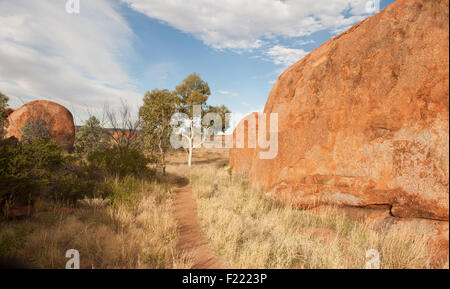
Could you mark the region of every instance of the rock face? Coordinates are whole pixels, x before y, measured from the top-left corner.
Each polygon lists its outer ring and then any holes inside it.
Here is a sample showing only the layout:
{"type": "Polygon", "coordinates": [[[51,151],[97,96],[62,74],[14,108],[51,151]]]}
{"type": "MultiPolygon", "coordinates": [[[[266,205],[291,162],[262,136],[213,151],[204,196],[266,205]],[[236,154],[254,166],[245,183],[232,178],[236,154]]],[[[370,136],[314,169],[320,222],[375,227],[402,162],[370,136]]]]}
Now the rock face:
{"type": "Polygon", "coordinates": [[[232,149],[229,150],[230,165],[235,171],[242,172],[249,172],[252,166],[254,154],[257,145],[249,145],[249,136],[257,136],[258,118],[258,113],[255,112],[243,118],[236,127],[233,133],[232,138],[233,142],[232,149]],[[240,148],[237,144],[237,139],[241,139],[241,145],[240,148]]]}
{"type": "Polygon", "coordinates": [[[278,113],[279,122],[278,153],[276,158],[269,160],[258,159],[259,148],[252,150],[230,149],[230,165],[238,171],[247,170],[254,185],[262,189],[293,198],[299,208],[309,208],[326,204],[360,207],[384,207],[390,210],[392,216],[406,218],[421,218],[448,221],[449,213],[449,8],[448,0],[399,0],[392,5],[324,44],[285,71],[274,85],[265,107],[264,113],[278,113]]]}
{"type": "Polygon", "coordinates": [[[19,140],[22,133],[21,128],[27,121],[39,118],[44,120],[51,126],[51,136],[53,140],[68,150],[72,150],[75,136],[75,128],[72,113],[64,107],[54,102],[41,100],[31,102],[24,105],[11,113],[8,118],[9,125],[7,129],[7,137],[15,136],[19,140]]]}

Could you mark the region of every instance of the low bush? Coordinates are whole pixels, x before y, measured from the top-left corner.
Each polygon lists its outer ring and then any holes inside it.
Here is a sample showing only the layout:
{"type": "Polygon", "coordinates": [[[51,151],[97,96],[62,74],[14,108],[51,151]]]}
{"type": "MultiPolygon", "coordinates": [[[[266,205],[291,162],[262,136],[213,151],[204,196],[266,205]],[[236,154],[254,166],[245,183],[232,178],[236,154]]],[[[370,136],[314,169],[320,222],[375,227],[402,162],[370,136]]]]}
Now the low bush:
{"type": "Polygon", "coordinates": [[[123,205],[132,205],[135,203],[136,199],[143,190],[144,192],[144,187],[146,186],[144,181],[137,178],[133,176],[128,176],[122,179],[117,178],[108,182],[111,189],[111,194],[109,194],[109,198],[114,206],[123,205]]]}
{"type": "Polygon", "coordinates": [[[55,202],[64,202],[74,205],[78,199],[87,199],[100,197],[103,198],[109,195],[111,191],[110,186],[97,179],[95,176],[88,176],[84,174],[71,174],[59,175],[54,178],[47,188],[47,198],[55,202]]]}
{"type": "Polygon", "coordinates": [[[50,126],[45,120],[38,118],[34,120],[30,120],[26,121],[22,128],[22,135],[20,140],[25,144],[30,144],[35,141],[50,141],[51,137],[50,126]]]}
{"type": "Polygon", "coordinates": [[[64,163],[64,158],[60,147],[54,142],[37,139],[31,143],[23,144],[13,140],[7,141],[3,141],[0,147],[0,203],[1,207],[19,205],[26,205],[32,203],[38,197],[39,193],[44,186],[50,184],[53,173],[62,167],[64,163]]]}
{"type": "Polygon", "coordinates": [[[88,155],[88,160],[91,166],[97,169],[104,170],[114,176],[117,176],[121,178],[128,176],[128,175],[141,176],[145,177],[153,174],[147,167],[150,161],[144,154],[143,152],[134,148],[124,147],[120,147],[115,146],[115,147],[105,149],[93,152],[88,155]]]}
{"type": "Polygon", "coordinates": [[[24,225],[22,226],[16,227],[13,231],[9,232],[2,232],[0,235],[0,257],[4,258],[8,258],[12,257],[12,253],[16,250],[20,250],[25,246],[26,238],[34,232],[36,228],[30,225],[24,225]]]}
{"type": "Polygon", "coordinates": [[[107,132],[103,129],[99,120],[95,116],[91,116],[86,122],[77,132],[76,134],[74,146],[75,152],[79,154],[87,154],[91,153],[95,151],[102,150],[109,146],[110,137],[107,132]]]}
{"type": "Polygon", "coordinates": [[[112,193],[112,185],[105,183],[105,172],[92,167],[79,157],[72,155],[64,155],[59,145],[51,141],[36,138],[32,143],[22,143],[12,139],[0,141],[0,210],[7,215],[9,209],[33,204],[37,198],[74,205],[78,199],[99,197],[103,198],[112,193]]]}

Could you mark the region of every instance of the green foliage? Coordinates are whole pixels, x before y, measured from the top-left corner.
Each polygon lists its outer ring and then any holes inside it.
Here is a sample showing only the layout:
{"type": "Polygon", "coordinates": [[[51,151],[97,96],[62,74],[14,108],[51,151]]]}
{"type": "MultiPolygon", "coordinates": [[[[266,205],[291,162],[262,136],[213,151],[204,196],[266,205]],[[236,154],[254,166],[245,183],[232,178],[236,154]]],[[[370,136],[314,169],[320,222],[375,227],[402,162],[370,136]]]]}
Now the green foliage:
{"type": "Polygon", "coordinates": [[[146,160],[140,151],[132,149],[122,150],[108,149],[90,154],[91,164],[86,164],[81,158],[74,156],[64,156],[60,147],[55,142],[38,139],[28,144],[10,140],[0,143],[0,209],[19,207],[24,205],[33,204],[37,198],[59,202],[75,204],[77,200],[85,198],[105,198],[113,192],[112,186],[105,181],[105,172],[122,176],[130,174],[143,174],[146,170],[146,160]]]}
{"type": "Polygon", "coordinates": [[[72,156],[64,156],[59,145],[51,141],[37,139],[28,144],[13,142],[3,143],[0,147],[0,208],[7,204],[11,207],[31,204],[38,198],[42,198],[55,201],[65,201],[73,203],[77,200],[82,198],[89,197],[106,196],[110,191],[102,182],[102,174],[98,171],[93,170],[88,166],[84,164],[77,164],[80,160],[72,156]]]}
{"type": "Polygon", "coordinates": [[[28,144],[21,144],[13,141],[5,142],[0,145],[0,205],[7,203],[11,204],[24,205],[34,201],[42,187],[50,183],[53,173],[63,166],[64,160],[61,149],[55,142],[37,139],[33,142],[28,144]]]}
{"type": "Polygon", "coordinates": [[[177,86],[175,92],[179,99],[179,108],[180,112],[186,113],[192,120],[193,116],[193,105],[202,105],[202,109],[206,109],[206,103],[208,99],[211,94],[209,86],[207,82],[203,81],[197,73],[193,73],[186,77],[181,84],[177,86]]]}
{"type": "Polygon", "coordinates": [[[0,257],[5,258],[9,258],[13,256],[13,252],[22,248],[25,244],[27,237],[34,232],[36,228],[31,225],[26,225],[15,228],[13,232],[7,232],[9,231],[3,232],[0,236],[0,257]]]}
{"type": "Polygon", "coordinates": [[[144,176],[149,173],[147,166],[150,160],[145,156],[141,150],[129,147],[121,147],[116,146],[114,147],[105,149],[100,151],[96,151],[88,155],[88,160],[93,168],[104,170],[113,175],[120,177],[125,177],[128,175],[144,176]]]}
{"type": "MultiPolygon", "coordinates": [[[[202,80],[198,74],[194,73],[185,78],[181,84],[176,87],[175,94],[177,97],[178,111],[187,114],[192,121],[194,116],[193,105],[201,105],[201,112],[202,116],[208,113],[215,113],[220,116],[222,123],[221,128],[217,128],[215,132],[224,131],[230,126],[226,118],[226,114],[231,112],[225,105],[215,106],[207,105],[207,101],[211,93],[208,83],[202,80]]],[[[203,125],[210,130],[213,128],[214,123],[203,125]]]]}
{"type": "Polygon", "coordinates": [[[105,149],[109,144],[109,140],[110,138],[108,134],[101,126],[100,122],[95,116],[91,116],[85,123],[78,131],[75,138],[75,152],[82,154],[88,154],[96,151],[105,149]]]}
{"type": "Polygon", "coordinates": [[[40,118],[36,118],[38,119],[33,119],[27,120],[21,129],[22,131],[21,142],[25,144],[29,144],[37,140],[48,141],[51,139],[50,125],[44,120],[40,118]]]}
{"type": "Polygon", "coordinates": [[[142,122],[141,123],[141,127],[144,133],[145,148],[154,155],[156,155],[159,164],[162,168],[163,172],[165,172],[166,162],[166,155],[170,148],[170,136],[172,132],[172,128],[170,124],[171,118],[174,113],[177,100],[175,94],[165,89],[163,90],[154,89],[152,92],[147,92],[144,97],[143,101],[144,103],[139,111],[142,122]]]}
{"type": "Polygon", "coordinates": [[[64,155],[60,146],[49,139],[49,134],[45,134],[45,122],[39,120],[27,123],[24,132],[24,137],[21,142],[14,139],[8,139],[0,140],[0,211],[8,215],[9,210],[27,205],[33,205],[38,198],[59,203],[68,203],[75,204],[77,200],[85,198],[101,198],[126,199],[127,192],[135,191],[136,187],[131,186],[132,182],[127,177],[153,177],[152,172],[147,167],[149,160],[139,148],[123,146],[95,145],[88,142],[94,139],[93,135],[101,135],[97,121],[91,118],[87,123],[86,130],[82,130],[79,144],[86,144],[81,151],[87,153],[87,160],[79,154],[64,155]],[[108,180],[108,175],[117,176],[117,180],[124,186],[122,191],[118,193],[119,189],[108,180]]]}
{"type": "Polygon", "coordinates": [[[112,182],[110,184],[111,189],[111,193],[109,197],[113,205],[121,205],[119,204],[132,205],[137,199],[138,195],[141,191],[143,186],[142,181],[133,176],[127,176],[122,179],[116,179],[112,182]]]}
{"type": "Polygon", "coordinates": [[[81,168],[81,170],[74,174],[65,174],[57,175],[52,179],[51,183],[47,188],[47,192],[46,196],[47,198],[56,202],[68,202],[74,204],[80,199],[101,197],[102,198],[107,197],[111,190],[108,185],[104,184],[100,176],[92,172],[86,168],[81,168]]]}
{"type": "Polygon", "coordinates": [[[0,92],[0,139],[2,139],[4,137],[5,133],[5,128],[7,124],[5,110],[6,109],[8,105],[7,104],[9,100],[7,96],[0,92]]]}

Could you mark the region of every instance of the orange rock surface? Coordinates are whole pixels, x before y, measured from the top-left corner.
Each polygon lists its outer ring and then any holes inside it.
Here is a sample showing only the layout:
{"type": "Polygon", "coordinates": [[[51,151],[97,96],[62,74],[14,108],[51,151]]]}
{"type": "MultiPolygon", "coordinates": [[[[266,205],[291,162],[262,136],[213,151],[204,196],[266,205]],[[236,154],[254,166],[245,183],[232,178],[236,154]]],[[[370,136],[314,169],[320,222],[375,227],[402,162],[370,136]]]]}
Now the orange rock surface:
{"type": "Polygon", "coordinates": [[[258,117],[258,113],[255,112],[243,118],[236,127],[232,135],[233,142],[232,149],[229,150],[230,165],[235,171],[242,172],[249,172],[251,168],[253,160],[256,147],[257,139],[256,139],[254,147],[253,145],[249,145],[249,136],[257,136],[258,117]],[[237,142],[238,138],[241,142],[241,146],[238,148],[237,142]]]}
{"type": "Polygon", "coordinates": [[[19,140],[22,134],[21,128],[27,121],[39,118],[45,120],[50,125],[51,131],[51,136],[54,141],[61,145],[66,149],[70,151],[73,147],[75,135],[75,128],[72,113],[61,105],[54,102],[41,100],[31,102],[24,105],[11,113],[8,118],[9,125],[7,129],[7,137],[15,136],[19,140]]]}
{"type": "Polygon", "coordinates": [[[399,0],[387,8],[324,44],[288,69],[279,77],[270,94],[265,107],[264,113],[278,113],[278,154],[273,160],[258,159],[259,149],[230,149],[230,165],[237,171],[248,171],[253,184],[259,188],[295,199],[299,208],[309,208],[324,204],[364,207],[388,207],[392,216],[406,218],[421,218],[448,221],[449,214],[449,1],[399,0]]]}

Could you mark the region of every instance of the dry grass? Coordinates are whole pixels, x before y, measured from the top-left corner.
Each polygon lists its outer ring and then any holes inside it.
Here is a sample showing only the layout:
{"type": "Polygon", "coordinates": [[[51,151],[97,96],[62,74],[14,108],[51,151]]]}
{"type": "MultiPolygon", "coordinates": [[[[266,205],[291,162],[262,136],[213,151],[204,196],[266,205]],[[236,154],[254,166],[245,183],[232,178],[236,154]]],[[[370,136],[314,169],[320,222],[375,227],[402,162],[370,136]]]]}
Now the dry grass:
{"type": "MultiPolygon", "coordinates": [[[[191,263],[188,257],[174,253],[177,239],[177,229],[176,224],[171,214],[171,193],[167,185],[162,185],[140,181],[138,185],[139,191],[135,193],[132,200],[120,201],[116,200],[114,205],[101,208],[80,208],[76,209],[64,208],[40,208],[41,212],[37,212],[31,220],[3,223],[0,230],[1,243],[4,251],[11,257],[24,262],[31,267],[44,268],[64,268],[67,261],[65,254],[68,249],[77,249],[80,253],[81,268],[191,268],[191,263]]],[[[120,187],[120,182],[116,181],[116,185],[120,187]]]]}
{"type": "Polygon", "coordinates": [[[363,222],[350,219],[337,208],[330,208],[314,211],[300,211],[288,205],[282,205],[273,195],[258,193],[250,188],[247,178],[242,175],[233,175],[227,167],[227,151],[197,151],[194,157],[194,165],[190,170],[185,164],[185,154],[173,153],[168,169],[169,175],[165,183],[151,183],[141,180],[115,181],[115,194],[110,203],[90,202],[97,205],[82,208],[52,207],[44,203],[37,206],[37,212],[31,219],[0,223],[0,255],[13,257],[32,267],[45,268],[64,268],[67,261],[65,254],[68,249],[77,249],[80,253],[81,268],[188,268],[192,266],[191,257],[175,252],[178,234],[171,208],[172,197],[170,184],[181,175],[189,179],[195,197],[198,203],[198,213],[203,230],[212,248],[221,258],[226,267],[233,268],[364,268],[366,261],[366,250],[375,249],[380,252],[382,268],[427,268],[430,263],[427,253],[427,239],[421,234],[411,235],[408,231],[374,230],[363,222]]]}
{"type": "Polygon", "coordinates": [[[390,232],[373,230],[363,222],[354,221],[340,212],[337,208],[329,208],[315,212],[298,210],[289,205],[283,206],[271,194],[260,194],[250,189],[246,176],[232,174],[224,165],[224,161],[217,160],[218,157],[226,161],[226,155],[215,152],[202,152],[194,160],[194,166],[190,169],[180,164],[170,167],[170,170],[182,173],[190,179],[194,195],[198,203],[198,212],[203,229],[214,250],[229,268],[364,268],[366,261],[366,250],[375,249],[380,252],[382,268],[421,268],[430,266],[427,254],[427,239],[419,234],[413,236],[405,231],[390,232]],[[214,162],[207,161],[214,158],[214,162]]]}

